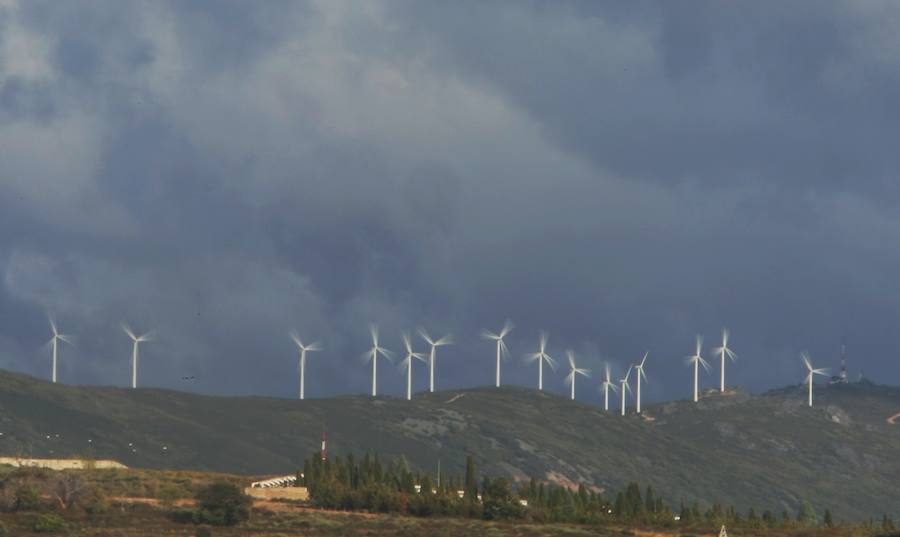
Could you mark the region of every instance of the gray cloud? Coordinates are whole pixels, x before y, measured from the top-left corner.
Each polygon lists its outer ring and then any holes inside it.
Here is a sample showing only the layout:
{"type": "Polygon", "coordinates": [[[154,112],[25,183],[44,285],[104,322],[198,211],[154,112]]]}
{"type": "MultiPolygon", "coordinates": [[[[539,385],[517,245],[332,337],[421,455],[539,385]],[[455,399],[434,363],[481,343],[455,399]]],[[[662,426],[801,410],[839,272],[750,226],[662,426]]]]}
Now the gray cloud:
{"type": "MultiPolygon", "coordinates": [[[[740,360],[730,378],[758,390],[802,379],[798,352],[809,349],[818,362],[834,364],[842,342],[848,344],[856,364],[881,381],[897,383],[900,372],[890,356],[892,326],[899,315],[894,280],[900,261],[890,246],[897,242],[896,133],[898,41],[890,26],[900,15],[893,3],[868,3],[784,4],[777,18],[757,7],[695,3],[672,9],[642,3],[626,10],[614,3],[369,3],[80,4],[77,20],[67,4],[6,2],[0,12],[0,364],[46,377],[49,367],[45,311],[53,311],[79,344],[63,353],[62,378],[67,382],[126,384],[129,343],[117,326],[122,319],[161,335],[144,353],[141,383],[219,393],[295,394],[295,356],[286,332],[293,327],[327,347],[310,362],[311,396],[366,391],[369,371],[356,359],[367,346],[367,323],[377,320],[389,346],[399,349],[399,332],[419,325],[454,333],[459,344],[442,350],[439,386],[486,385],[491,379],[491,346],[477,335],[511,317],[517,325],[503,378],[531,386],[537,375],[519,359],[536,344],[538,329],[549,329],[553,354],[573,347],[597,372],[606,358],[621,368],[650,348],[650,398],[686,397],[690,381],[682,363],[698,331],[711,343],[724,323],[732,327],[740,360]],[[182,374],[198,375],[197,385],[180,386],[182,374]]],[[[383,390],[400,394],[402,377],[383,369],[383,390]]],[[[562,392],[562,374],[547,384],[562,392]]]]}

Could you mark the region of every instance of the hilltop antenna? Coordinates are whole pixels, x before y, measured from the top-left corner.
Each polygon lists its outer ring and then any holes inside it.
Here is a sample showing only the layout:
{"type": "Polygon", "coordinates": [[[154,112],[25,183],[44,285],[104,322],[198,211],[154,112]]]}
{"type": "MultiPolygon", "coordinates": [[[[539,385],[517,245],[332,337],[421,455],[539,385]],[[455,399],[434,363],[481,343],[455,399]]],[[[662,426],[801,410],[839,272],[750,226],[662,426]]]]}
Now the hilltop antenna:
{"type": "Polygon", "coordinates": [[[321,459],[323,462],[327,460],[327,434],[323,429],[321,439],[321,459]]]}
{"type": "Polygon", "coordinates": [[[441,487],[441,461],[442,460],[438,459],[437,464],[437,487],[439,491],[441,487]]]}

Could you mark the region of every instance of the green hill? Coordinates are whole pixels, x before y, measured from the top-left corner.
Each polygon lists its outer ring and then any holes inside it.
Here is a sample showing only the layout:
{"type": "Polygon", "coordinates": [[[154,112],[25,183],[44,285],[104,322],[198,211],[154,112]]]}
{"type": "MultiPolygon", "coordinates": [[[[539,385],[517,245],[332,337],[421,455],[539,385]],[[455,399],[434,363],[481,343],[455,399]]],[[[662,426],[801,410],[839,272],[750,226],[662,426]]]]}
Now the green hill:
{"type": "Polygon", "coordinates": [[[482,472],[516,478],[535,477],[559,483],[580,483],[614,491],[635,480],[668,496],[669,503],[718,500],[736,507],[795,511],[800,500],[807,499],[820,510],[829,507],[838,519],[856,520],[888,513],[900,518],[900,423],[890,424],[887,419],[900,411],[900,388],[863,383],[817,387],[815,408],[805,406],[805,390],[799,385],[755,396],[737,389],[726,394],[708,393],[698,404],[680,401],[647,406],[644,416],[607,414],[595,407],[521,387],[481,388],[417,395],[412,402],[390,397],[349,396],[303,401],[258,397],[213,397],[166,390],[54,385],[28,376],[0,371],[0,452],[5,455],[64,457],[91,454],[137,467],[208,470],[248,474],[289,473],[318,448],[322,429],[327,429],[331,453],[375,451],[386,459],[403,454],[419,469],[435,471],[440,459],[444,471],[460,474],[467,453],[474,454],[482,472]]]}

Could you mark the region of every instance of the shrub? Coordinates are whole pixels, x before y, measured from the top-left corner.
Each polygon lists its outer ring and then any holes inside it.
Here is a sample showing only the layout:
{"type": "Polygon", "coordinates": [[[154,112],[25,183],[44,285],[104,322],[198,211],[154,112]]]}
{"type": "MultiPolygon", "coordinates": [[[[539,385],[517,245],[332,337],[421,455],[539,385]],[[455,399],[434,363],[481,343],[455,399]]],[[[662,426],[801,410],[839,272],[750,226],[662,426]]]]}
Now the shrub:
{"type": "Polygon", "coordinates": [[[195,523],[207,523],[213,525],[233,525],[249,518],[251,502],[251,498],[245,495],[239,487],[233,484],[225,482],[218,482],[207,486],[198,491],[196,498],[198,507],[194,519],[195,523]]]}
{"type": "Polygon", "coordinates": [[[83,508],[86,513],[90,515],[96,515],[105,513],[110,509],[110,504],[106,496],[102,491],[97,490],[93,490],[82,499],[83,508]]]}
{"type": "Polygon", "coordinates": [[[170,519],[174,522],[183,524],[194,523],[194,511],[190,509],[175,509],[177,510],[170,511],[168,515],[170,519]]]}
{"type": "Polygon", "coordinates": [[[37,533],[54,533],[62,531],[66,528],[66,523],[59,515],[52,513],[37,514],[32,521],[32,530],[37,533]]]}
{"type": "Polygon", "coordinates": [[[25,484],[18,488],[15,495],[14,509],[17,511],[29,511],[38,510],[41,506],[41,498],[36,488],[31,485],[25,484]]]}
{"type": "Polygon", "coordinates": [[[212,528],[209,526],[199,526],[195,532],[195,537],[212,537],[213,533],[212,532],[212,528]]]}
{"type": "Polygon", "coordinates": [[[6,525],[1,520],[0,523],[0,537],[9,537],[10,535],[9,531],[6,525]]]}

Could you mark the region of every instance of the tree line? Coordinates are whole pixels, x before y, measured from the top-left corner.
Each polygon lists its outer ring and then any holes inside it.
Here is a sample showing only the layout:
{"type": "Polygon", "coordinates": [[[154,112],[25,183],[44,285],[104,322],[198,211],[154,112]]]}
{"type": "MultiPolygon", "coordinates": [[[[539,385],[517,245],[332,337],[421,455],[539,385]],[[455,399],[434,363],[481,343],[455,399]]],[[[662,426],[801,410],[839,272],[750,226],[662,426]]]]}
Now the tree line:
{"type": "MultiPolygon", "coordinates": [[[[472,455],[467,457],[465,474],[461,476],[424,473],[412,469],[405,458],[399,457],[386,464],[376,455],[367,453],[359,459],[350,454],[324,460],[317,454],[305,460],[302,472],[298,472],[297,484],[308,488],[311,503],[321,508],[403,513],[418,516],[451,516],[488,519],[517,519],[538,522],[553,522],[599,524],[616,522],[674,527],[717,529],[723,524],[730,527],[781,528],[832,526],[836,524],[830,509],[825,509],[820,516],[809,502],[801,502],[797,513],[750,510],[743,515],[732,506],[726,507],[717,502],[702,511],[699,503],[681,504],[674,510],[664,499],[670,494],[660,494],[650,486],[642,487],[637,483],[631,483],[611,500],[596,490],[583,484],[575,488],[546,483],[533,479],[527,482],[512,483],[504,477],[480,476],[472,455]]],[[[893,528],[893,521],[885,515],[882,525],[886,531],[893,528]]]]}

